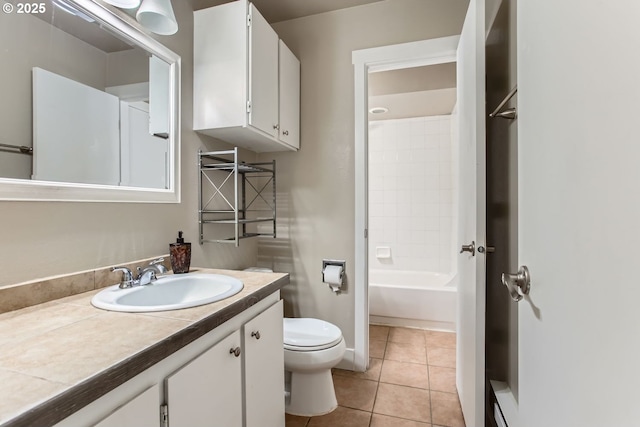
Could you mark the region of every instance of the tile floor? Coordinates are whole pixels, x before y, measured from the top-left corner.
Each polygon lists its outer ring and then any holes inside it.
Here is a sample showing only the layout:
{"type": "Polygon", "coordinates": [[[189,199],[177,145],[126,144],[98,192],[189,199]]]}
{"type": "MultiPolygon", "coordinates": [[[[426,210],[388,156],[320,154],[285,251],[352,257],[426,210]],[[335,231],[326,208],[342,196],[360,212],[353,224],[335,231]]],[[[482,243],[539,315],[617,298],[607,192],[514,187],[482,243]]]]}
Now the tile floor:
{"type": "Polygon", "coordinates": [[[455,333],[370,325],[370,366],[367,372],[361,373],[334,369],[333,376],[339,408],[327,415],[309,418],[286,415],[286,427],[465,427],[455,386],[455,333]]]}

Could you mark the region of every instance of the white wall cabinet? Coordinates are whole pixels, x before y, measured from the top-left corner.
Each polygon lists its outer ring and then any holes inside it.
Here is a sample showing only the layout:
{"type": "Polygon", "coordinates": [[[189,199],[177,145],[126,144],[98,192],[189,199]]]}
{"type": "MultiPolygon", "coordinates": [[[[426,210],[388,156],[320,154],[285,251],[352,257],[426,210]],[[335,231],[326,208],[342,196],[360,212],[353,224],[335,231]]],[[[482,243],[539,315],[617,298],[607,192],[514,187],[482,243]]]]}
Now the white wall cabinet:
{"type": "Polygon", "coordinates": [[[237,1],[194,12],[194,130],[249,149],[258,152],[297,150],[300,146],[299,135],[300,107],[300,63],[254,6],[246,0],[237,1]]]}
{"type": "Polygon", "coordinates": [[[56,425],[60,427],[87,425],[98,427],[161,427],[168,424],[172,427],[210,426],[249,427],[285,427],[284,398],[283,304],[276,292],[120,386],[56,425]],[[167,413],[165,424],[162,416],[167,413]]]}

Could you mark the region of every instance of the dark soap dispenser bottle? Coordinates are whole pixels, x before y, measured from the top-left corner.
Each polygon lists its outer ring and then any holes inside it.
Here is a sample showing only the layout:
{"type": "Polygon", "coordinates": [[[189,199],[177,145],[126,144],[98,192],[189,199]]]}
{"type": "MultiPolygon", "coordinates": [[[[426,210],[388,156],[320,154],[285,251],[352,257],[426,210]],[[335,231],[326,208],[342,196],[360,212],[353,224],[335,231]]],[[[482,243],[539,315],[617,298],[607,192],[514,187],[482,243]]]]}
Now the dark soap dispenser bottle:
{"type": "Polygon", "coordinates": [[[191,243],[184,243],[183,232],[179,231],[176,243],[170,243],[170,261],[174,274],[188,273],[189,272],[191,257],[191,243]]]}

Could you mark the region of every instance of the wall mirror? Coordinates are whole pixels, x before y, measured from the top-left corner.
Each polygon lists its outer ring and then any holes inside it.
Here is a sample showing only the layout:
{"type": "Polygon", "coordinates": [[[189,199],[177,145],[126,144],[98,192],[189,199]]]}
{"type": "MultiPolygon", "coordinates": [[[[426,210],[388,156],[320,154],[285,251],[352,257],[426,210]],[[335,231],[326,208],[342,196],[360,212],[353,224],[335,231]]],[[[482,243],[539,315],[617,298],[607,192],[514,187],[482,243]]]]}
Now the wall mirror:
{"type": "Polygon", "coordinates": [[[6,3],[0,16],[0,130],[0,200],[118,201],[123,202],[179,202],[179,105],[180,57],[131,23],[91,0],[40,0],[36,3],[6,3]]]}

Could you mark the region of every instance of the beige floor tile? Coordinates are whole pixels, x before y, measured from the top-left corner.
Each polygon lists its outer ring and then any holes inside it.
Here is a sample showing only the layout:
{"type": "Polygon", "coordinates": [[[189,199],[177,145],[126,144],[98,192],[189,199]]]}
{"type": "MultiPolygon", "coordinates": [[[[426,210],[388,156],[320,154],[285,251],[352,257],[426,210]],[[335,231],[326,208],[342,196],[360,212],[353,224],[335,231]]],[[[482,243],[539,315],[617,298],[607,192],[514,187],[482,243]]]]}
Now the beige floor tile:
{"type": "Polygon", "coordinates": [[[423,364],[427,364],[427,353],[424,344],[420,345],[418,344],[402,343],[388,342],[384,358],[387,360],[392,360],[396,361],[423,364]]]}
{"type": "Polygon", "coordinates": [[[370,341],[369,344],[369,356],[373,358],[377,358],[380,359],[384,358],[386,349],[387,343],[386,341],[370,341]]]}
{"type": "Polygon", "coordinates": [[[287,414],[285,414],[285,427],[306,427],[310,419],[309,417],[304,417],[287,414]]]}
{"type": "Polygon", "coordinates": [[[388,339],[390,327],[386,326],[376,325],[369,325],[369,340],[382,341],[387,341],[388,339]]]}
{"type": "Polygon", "coordinates": [[[380,383],[379,385],[373,412],[379,414],[405,418],[416,421],[427,422],[431,422],[429,391],[420,389],[390,384],[380,383]]]}
{"type": "Polygon", "coordinates": [[[395,361],[391,360],[385,360],[382,366],[380,378],[380,382],[402,385],[425,389],[429,389],[429,373],[427,365],[395,361]]]}
{"type": "Polygon", "coordinates": [[[456,384],[456,372],[455,368],[450,368],[437,366],[429,366],[429,373],[430,389],[438,391],[453,393],[457,393],[456,384]]]}
{"type": "Polygon", "coordinates": [[[376,358],[370,358],[369,366],[366,372],[356,372],[347,370],[337,369],[333,369],[333,374],[335,375],[346,376],[354,378],[367,379],[367,380],[378,381],[380,377],[380,374],[382,366],[382,359],[376,358]]]}
{"type": "Polygon", "coordinates": [[[309,427],[369,427],[371,417],[371,413],[353,409],[341,407],[339,406],[338,408],[329,414],[316,417],[312,417],[307,425],[309,427]]]}
{"type": "Polygon", "coordinates": [[[456,348],[456,334],[451,332],[429,331],[425,331],[425,336],[427,347],[456,348]]]}
{"type": "Polygon", "coordinates": [[[465,427],[464,420],[457,394],[432,391],[431,393],[432,415],[433,422],[446,427],[465,427]]]}
{"type": "Polygon", "coordinates": [[[402,328],[391,328],[389,335],[389,342],[402,343],[407,343],[419,345],[425,345],[425,331],[420,329],[402,328]]]}
{"type": "Polygon", "coordinates": [[[441,348],[435,347],[437,348],[427,348],[428,364],[443,367],[456,368],[456,349],[441,348]]]}
{"type": "Polygon", "coordinates": [[[370,427],[431,427],[430,424],[409,420],[377,414],[373,414],[372,417],[370,427]]]}
{"type": "Polygon", "coordinates": [[[374,381],[335,375],[333,377],[337,400],[339,405],[344,407],[368,411],[372,410],[376,394],[378,383],[374,381]]]}

